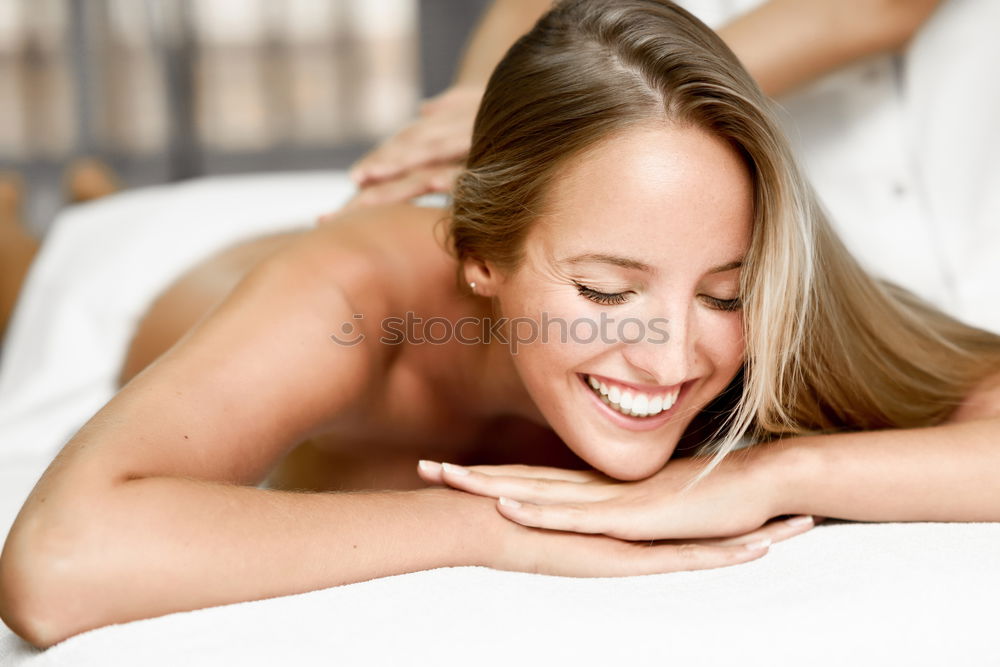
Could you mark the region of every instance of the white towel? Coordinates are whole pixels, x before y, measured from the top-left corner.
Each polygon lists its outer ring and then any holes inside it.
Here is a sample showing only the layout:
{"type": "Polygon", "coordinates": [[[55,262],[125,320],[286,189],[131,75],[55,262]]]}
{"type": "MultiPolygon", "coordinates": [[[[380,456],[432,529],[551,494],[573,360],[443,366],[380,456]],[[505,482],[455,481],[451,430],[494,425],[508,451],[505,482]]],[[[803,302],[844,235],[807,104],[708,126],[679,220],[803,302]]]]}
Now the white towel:
{"type": "Polygon", "coordinates": [[[0,636],[0,665],[28,667],[135,665],[154,667],[241,665],[607,665],[832,666],[996,666],[1000,655],[996,596],[1000,586],[1000,524],[851,524],[833,523],[773,546],[764,558],[733,567],[625,578],[567,578],[495,571],[480,567],[446,568],[374,580],[302,594],[181,613],[85,632],[41,653],[12,636],[0,636]]]}

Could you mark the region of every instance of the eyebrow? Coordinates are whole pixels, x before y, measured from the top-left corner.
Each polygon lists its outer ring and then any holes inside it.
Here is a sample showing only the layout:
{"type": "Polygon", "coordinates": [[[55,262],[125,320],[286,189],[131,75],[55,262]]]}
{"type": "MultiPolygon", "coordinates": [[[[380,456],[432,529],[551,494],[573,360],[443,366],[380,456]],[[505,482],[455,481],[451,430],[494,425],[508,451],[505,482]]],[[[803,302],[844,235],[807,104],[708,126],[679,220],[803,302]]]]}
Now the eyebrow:
{"type": "MultiPolygon", "coordinates": [[[[592,262],[610,264],[624,268],[642,271],[653,275],[657,273],[656,269],[645,263],[635,259],[620,256],[601,253],[586,253],[568,258],[559,260],[560,263],[573,264],[592,262]]],[[[712,268],[707,273],[711,274],[724,272],[742,267],[743,261],[739,259],[712,268]]]]}

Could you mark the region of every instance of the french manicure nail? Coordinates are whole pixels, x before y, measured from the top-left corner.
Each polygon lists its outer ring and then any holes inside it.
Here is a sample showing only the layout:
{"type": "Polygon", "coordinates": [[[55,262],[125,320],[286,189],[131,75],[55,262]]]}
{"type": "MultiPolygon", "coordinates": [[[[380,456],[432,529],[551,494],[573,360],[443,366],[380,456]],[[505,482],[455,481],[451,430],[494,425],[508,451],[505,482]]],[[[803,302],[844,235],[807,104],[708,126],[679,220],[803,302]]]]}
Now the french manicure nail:
{"type": "Polygon", "coordinates": [[[426,472],[436,472],[441,469],[441,465],[436,462],[428,460],[420,460],[418,464],[421,469],[426,472]]]}
{"type": "Polygon", "coordinates": [[[752,551],[760,550],[768,547],[772,542],[770,538],[764,538],[764,539],[745,544],[745,548],[752,551]]]}
{"type": "Polygon", "coordinates": [[[468,475],[469,471],[465,468],[453,464],[447,463],[442,463],[443,468],[445,472],[447,472],[458,475],[468,475]]]}
{"type": "Polygon", "coordinates": [[[814,518],[810,515],[804,515],[800,516],[796,516],[786,520],[786,524],[790,526],[797,527],[806,525],[814,523],[814,518]]]}
{"type": "Polygon", "coordinates": [[[500,497],[499,500],[500,504],[508,507],[515,508],[521,507],[521,503],[513,499],[504,497],[500,497]]]}

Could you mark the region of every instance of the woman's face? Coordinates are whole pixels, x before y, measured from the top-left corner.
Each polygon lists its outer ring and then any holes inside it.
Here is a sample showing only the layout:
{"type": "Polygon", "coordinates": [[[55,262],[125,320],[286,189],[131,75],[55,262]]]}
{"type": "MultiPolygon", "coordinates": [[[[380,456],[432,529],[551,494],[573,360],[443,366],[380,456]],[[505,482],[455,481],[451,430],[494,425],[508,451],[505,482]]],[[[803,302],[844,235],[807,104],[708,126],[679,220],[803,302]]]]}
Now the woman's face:
{"type": "Polygon", "coordinates": [[[581,459],[614,478],[629,480],[647,478],[665,465],[693,417],[732,382],[744,360],[742,316],[737,300],[741,262],[748,248],[752,217],[752,183],[748,170],[732,146],[701,129],[663,123],[627,129],[572,160],[549,192],[544,214],[537,220],[525,240],[525,261],[511,275],[495,274],[490,286],[504,317],[511,318],[510,339],[524,342],[512,349],[513,363],[528,393],[553,429],[581,459]]]}

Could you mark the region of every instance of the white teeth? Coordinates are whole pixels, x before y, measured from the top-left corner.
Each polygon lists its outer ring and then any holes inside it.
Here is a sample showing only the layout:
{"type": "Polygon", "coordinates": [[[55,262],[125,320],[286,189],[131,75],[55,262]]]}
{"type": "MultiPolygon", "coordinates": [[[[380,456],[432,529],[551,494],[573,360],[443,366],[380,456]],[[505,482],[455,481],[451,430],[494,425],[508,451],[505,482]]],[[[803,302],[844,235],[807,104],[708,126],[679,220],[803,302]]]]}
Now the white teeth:
{"type": "Polygon", "coordinates": [[[679,390],[675,390],[673,393],[669,394],[664,397],[663,405],[663,409],[670,409],[675,402],[679,392],[679,390]]]}
{"type": "Polygon", "coordinates": [[[653,396],[628,390],[623,391],[616,386],[609,387],[605,384],[588,376],[588,383],[595,392],[612,408],[626,415],[637,417],[651,417],[670,409],[676,401],[680,388],[669,394],[653,396]]]}

